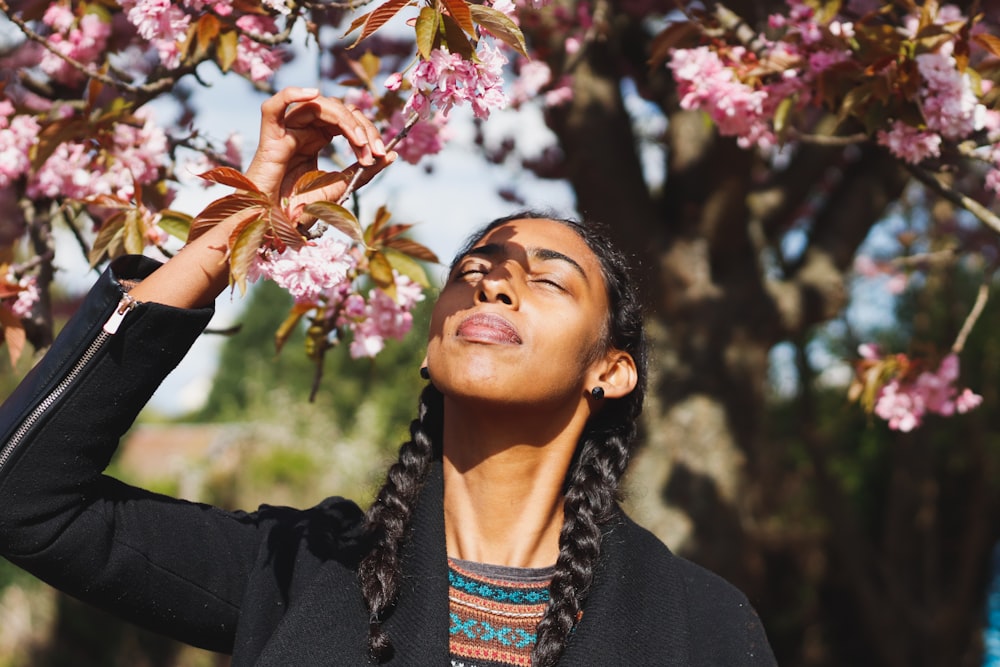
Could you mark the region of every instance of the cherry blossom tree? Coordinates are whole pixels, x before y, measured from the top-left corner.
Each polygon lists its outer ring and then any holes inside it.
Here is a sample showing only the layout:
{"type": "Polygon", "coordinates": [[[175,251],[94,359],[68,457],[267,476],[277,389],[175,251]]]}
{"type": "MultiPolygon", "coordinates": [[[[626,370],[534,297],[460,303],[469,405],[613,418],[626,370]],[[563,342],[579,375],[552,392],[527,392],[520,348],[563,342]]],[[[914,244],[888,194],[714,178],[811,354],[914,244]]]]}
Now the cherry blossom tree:
{"type": "MultiPolygon", "coordinates": [[[[785,457],[761,437],[770,353],[778,342],[803,343],[814,328],[844,313],[853,275],[883,276],[894,289],[915,290],[944,264],[980,274],[982,286],[949,338],[883,352],[862,340],[851,397],[907,440],[938,416],[963,415],[980,404],[979,387],[966,388],[959,373],[964,344],[989,296],[997,255],[996,197],[1000,194],[1000,57],[995,10],[985,4],[898,0],[751,2],[679,5],[651,0],[577,2],[520,0],[350,3],[286,0],[147,0],[35,2],[0,3],[17,36],[5,49],[0,96],[0,195],[8,213],[0,222],[0,325],[10,357],[48,345],[52,334],[53,225],[66,225],[93,266],[127,252],[171,253],[177,242],[233,216],[240,222],[229,248],[234,288],[265,278],[290,291],[296,301],[276,340],[304,322],[308,352],[321,370],[324,349],[346,340],[355,356],[377,355],[385,339],[405,334],[426,278],[418,260],[435,260],[383,206],[363,225],[349,199],[301,206],[299,196],[341,179],[354,197],[365,170],[330,152],[335,170],[305,173],[288,199],[275,203],[240,174],[235,141],[209,141],[185,95],[209,67],[267,89],[301,37],[317,43],[324,59],[324,84],[372,118],[404,161],[431,160],[445,143],[453,108],[468,106],[482,129],[502,106],[540,109],[555,141],[543,150],[519,145],[519,137],[481,141],[485,159],[571,184],[582,215],[606,221],[647,274],[651,328],[657,343],[656,383],[647,419],[647,443],[631,483],[646,492],[634,509],[662,538],[745,587],[765,614],[780,615],[781,596],[769,596],[769,583],[781,573],[804,571],[825,544],[853,575],[853,604],[867,649],[883,664],[949,664],[972,643],[974,622],[951,622],[930,633],[911,613],[890,621],[883,609],[922,605],[893,576],[851,514],[837,510],[844,493],[831,471],[831,454],[813,432],[806,433],[812,472],[825,493],[814,510],[829,528],[805,547],[796,529],[768,529],[793,492],[785,457]],[[195,166],[207,181],[234,189],[201,212],[171,209],[179,175],[195,166]],[[869,256],[858,251],[887,214],[928,210],[928,222],[894,234],[896,255],[869,256]],[[175,125],[159,126],[150,102],[173,95],[184,111],[175,125]],[[909,654],[898,647],[906,633],[922,633],[935,650],[909,654]]],[[[833,664],[845,652],[797,627],[778,636],[779,653],[807,664],[833,664]]],[[[943,606],[958,620],[973,620],[974,577],[943,606]]],[[[970,572],[986,561],[973,544],[965,555],[970,572]]],[[[513,185],[503,194],[517,204],[522,197],[513,185]]]]}

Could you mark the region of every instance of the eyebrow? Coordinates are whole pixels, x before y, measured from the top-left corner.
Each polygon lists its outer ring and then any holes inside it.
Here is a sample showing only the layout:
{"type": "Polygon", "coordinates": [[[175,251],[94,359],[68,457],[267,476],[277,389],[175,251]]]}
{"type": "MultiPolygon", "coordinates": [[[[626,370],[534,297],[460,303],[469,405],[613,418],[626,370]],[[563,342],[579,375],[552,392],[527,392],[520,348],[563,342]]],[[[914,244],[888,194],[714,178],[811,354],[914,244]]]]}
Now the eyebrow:
{"type": "MultiPolygon", "coordinates": [[[[572,267],[586,280],[588,279],[587,274],[579,263],[571,257],[564,254],[558,251],[546,248],[533,248],[527,248],[528,256],[533,259],[537,259],[543,261],[549,261],[553,260],[562,261],[568,264],[572,267]]],[[[471,249],[465,256],[480,256],[491,258],[507,254],[507,250],[504,244],[492,243],[477,246],[471,249]]]]}

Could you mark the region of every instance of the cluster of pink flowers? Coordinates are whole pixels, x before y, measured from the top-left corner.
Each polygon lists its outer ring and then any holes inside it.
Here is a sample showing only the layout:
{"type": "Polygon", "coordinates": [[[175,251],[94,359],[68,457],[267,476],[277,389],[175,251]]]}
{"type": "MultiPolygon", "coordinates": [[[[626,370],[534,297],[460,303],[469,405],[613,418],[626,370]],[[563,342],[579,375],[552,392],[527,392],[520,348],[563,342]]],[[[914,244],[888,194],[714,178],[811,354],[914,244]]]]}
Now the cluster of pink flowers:
{"type": "MultiPolygon", "coordinates": [[[[298,249],[287,249],[281,252],[270,250],[259,255],[250,275],[252,281],[261,277],[268,278],[290,293],[298,304],[317,305],[344,291],[344,286],[351,283],[356,262],[349,243],[336,239],[332,236],[323,236],[308,243],[298,249]]],[[[338,302],[340,297],[334,297],[338,302]]]]}
{"type": "Polygon", "coordinates": [[[140,127],[119,122],[115,127],[113,134],[100,151],[95,151],[93,143],[84,141],[66,142],[61,144],[29,180],[27,194],[31,197],[62,197],[82,200],[98,195],[112,195],[127,201],[134,196],[136,187],[154,182],[159,178],[169,148],[166,133],[154,123],[150,114],[141,111],[135,115],[144,122],[140,127]]]}
{"type": "MultiPolygon", "coordinates": [[[[960,391],[954,386],[959,376],[959,361],[956,354],[952,353],[942,359],[936,371],[923,371],[913,380],[893,378],[879,388],[874,410],[875,414],[886,421],[891,429],[908,432],[918,427],[928,413],[947,417],[959,413],[965,413],[979,406],[984,399],[967,388],[960,391]]],[[[874,360],[880,358],[877,346],[863,345],[858,349],[863,358],[874,360]]]]}
{"type": "Polygon", "coordinates": [[[27,173],[30,168],[30,162],[29,151],[36,142],[41,127],[38,121],[33,115],[14,115],[14,108],[9,100],[0,100],[0,188],[8,187],[11,183],[27,173]]]}
{"type": "Polygon", "coordinates": [[[35,275],[22,276],[19,280],[12,272],[6,278],[7,285],[17,285],[19,290],[16,296],[3,299],[3,302],[16,317],[23,319],[29,317],[34,306],[40,298],[40,293],[35,275]]]}
{"type": "Polygon", "coordinates": [[[265,36],[277,33],[277,25],[272,17],[253,15],[248,14],[237,19],[236,25],[244,34],[240,35],[237,46],[237,56],[233,68],[236,72],[246,76],[255,82],[267,81],[282,63],[283,58],[279,50],[261,43],[247,35],[265,36]]]}
{"type": "MultiPolygon", "coordinates": [[[[742,147],[770,148],[775,142],[772,119],[780,101],[793,97],[800,108],[813,102],[816,78],[825,70],[852,60],[856,56],[855,25],[838,19],[822,22],[816,11],[801,0],[789,0],[789,12],[769,16],[769,28],[782,33],[776,41],[759,34],[754,42],[757,53],[738,45],[674,49],[669,65],[678,84],[682,108],[702,110],[709,114],[723,135],[736,136],[742,147]]],[[[876,140],[901,159],[912,164],[940,155],[943,141],[960,141],[983,129],[1000,126],[1000,114],[981,105],[970,72],[959,70],[952,41],[943,41],[936,51],[916,55],[915,61],[920,77],[918,103],[924,122],[918,127],[890,117],[887,127],[876,132],[876,140]]],[[[966,19],[956,6],[942,6],[933,20],[941,26],[966,19]]],[[[919,23],[915,14],[905,21],[909,37],[914,37],[919,23]]],[[[994,174],[988,183],[996,190],[1000,175],[994,174]]],[[[982,93],[990,88],[986,80],[982,93]]],[[[1000,169],[1000,161],[993,163],[1000,169]]]]}
{"type": "Polygon", "coordinates": [[[250,279],[254,281],[264,278],[270,279],[293,295],[297,304],[318,309],[325,313],[336,316],[338,331],[352,334],[350,353],[355,358],[376,356],[384,347],[386,338],[400,339],[412,328],[411,308],[424,298],[422,288],[408,278],[394,272],[396,291],[395,299],[378,287],[369,290],[367,298],[358,292],[356,286],[357,256],[349,243],[330,236],[323,236],[308,243],[298,250],[287,249],[281,252],[271,250],[261,252],[250,272],[250,279]]]}
{"type": "Polygon", "coordinates": [[[478,118],[487,119],[492,110],[503,108],[508,100],[503,88],[502,71],[507,59],[499,49],[485,40],[480,40],[476,63],[443,48],[434,49],[429,58],[420,62],[413,70],[410,76],[414,91],[405,106],[405,112],[416,112],[423,119],[430,117],[435,110],[447,115],[456,104],[468,103],[478,118]]]}
{"type": "Polygon", "coordinates": [[[727,52],[727,61],[723,60],[715,50],[703,46],[691,49],[678,49],[674,51],[669,64],[678,86],[681,107],[688,110],[702,110],[708,113],[724,136],[737,136],[740,145],[744,148],[757,145],[765,148],[776,143],[770,124],[769,92],[764,89],[757,89],[742,82],[735,72],[748,52],[742,47],[734,47],[727,52]]]}
{"type": "MultiPolygon", "coordinates": [[[[200,12],[207,8],[219,16],[230,16],[234,10],[232,0],[221,0],[214,2],[205,2],[201,0],[186,0],[176,3],[165,0],[121,0],[120,4],[128,20],[136,29],[137,34],[154,47],[162,64],[169,68],[178,67],[181,47],[186,40],[193,16],[187,11],[200,12]]],[[[272,17],[253,14],[247,14],[236,19],[236,27],[243,33],[239,36],[234,70],[256,82],[264,81],[270,78],[283,61],[279,50],[256,41],[251,36],[269,36],[277,33],[278,28],[272,17]]],[[[287,14],[291,11],[283,0],[268,0],[262,3],[277,14],[287,14]]]]}
{"type": "Polygon", "coordinates": [[[374,288],[369,291],[367,302],[360,294],[350,294],[344,302],[338,325],[351,332],[350,354],[354,358],[373,357],[383,350],[387,339],[401,340],[412,329],[413,319],[411,309],[424,298],[422,288],[407,277],[394,272],[396,295],[395,299],[379,288],[374,288]]]}
{"type": "MultiPolygon", "coordinates": [[[[48,42],[57,52],[81,63],[94,62],[106,47],[111,31],[110,24],[105,22],[96,13],[86,13],[78,20],[70,8],[60,3],[53,3],[48,7],[41,21],[53,31],[48,37],[48,42]]],[[[56,81],[68,84],[77,83],[82,77],[82,72],[51,51],[46,50],[42,53],[39,66],[44,73],[56,81]]]]}

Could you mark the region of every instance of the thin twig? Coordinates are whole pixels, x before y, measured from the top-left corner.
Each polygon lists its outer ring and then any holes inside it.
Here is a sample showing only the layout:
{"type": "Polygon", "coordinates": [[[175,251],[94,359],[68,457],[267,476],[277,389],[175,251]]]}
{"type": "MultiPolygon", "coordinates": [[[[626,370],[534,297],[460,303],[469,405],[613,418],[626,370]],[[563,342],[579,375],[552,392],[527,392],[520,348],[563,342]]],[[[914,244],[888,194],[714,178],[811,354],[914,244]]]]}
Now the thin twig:
{"type": "Polygon", "coordinates": [[[956,354],[960,354],[972,329],[982,313],[988,300],[991,278],[991,274],[988,274],[979,287],[977,294],[976,300],[970,312],[966,318],[950,350],[956,354]]]}
{"type": "MultiPolygon", "coordinates": [[[[402,129],[386,146],[386,152],[393,150],[396,145],[405,138],[408,133],[419,120],[419,115],[413,112],[402,129]]],[[[361,178],[367,167],[358,164],[358,169],[354,173],[345,191],[338,200],[337,202],[340,206],[346,201],[357,188],[361,178]]]]}
{"type": "Polygon", "coordinates": [[[984,224],[1000,234],[1000,218],[986,207],[970,197],[955,190],[941,181],[938,177],[915,165],[905,165],[909,172],[918,180],[929,187],[947,200],[963,208],[971,213],[984,224]]]}
{"type": "Polygon", "coordinates": [[[840,136],[834,135],[818,135],[800,132],[790,129],[788,138],[802,143],[823,146],[847,146],[862,143],[869,140],[869,136],[863,133],[857,133],[849,135],[840,136]]]}

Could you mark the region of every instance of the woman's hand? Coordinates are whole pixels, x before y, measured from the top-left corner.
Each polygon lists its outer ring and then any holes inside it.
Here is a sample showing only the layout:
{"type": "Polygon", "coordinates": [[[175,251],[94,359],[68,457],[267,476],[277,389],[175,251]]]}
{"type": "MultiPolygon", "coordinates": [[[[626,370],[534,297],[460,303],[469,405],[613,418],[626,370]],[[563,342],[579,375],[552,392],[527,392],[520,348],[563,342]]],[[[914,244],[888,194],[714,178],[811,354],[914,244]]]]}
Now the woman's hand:
{"type": "MultiPolygon", "coordinates": [[[[246,175],[263,191],[268,193],[277,201],[289,196],[297,179],[306,173],[317,169],[317,156],[336,136],[343,136],[355,154],[358,164],[365,169],[361,182],[366,182],[395,159],[395,153],[387,152],[376,128],[362,113],[335,98],[321,97],[318,90],[309,88],[286,88],[265,101],[261,108],[262,120],[258,147],[246,175]]],[[[340,182],[304,195],[300,203],[321,200],[337,201],[346,189],[347,183],[340,182]]]]}

